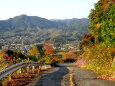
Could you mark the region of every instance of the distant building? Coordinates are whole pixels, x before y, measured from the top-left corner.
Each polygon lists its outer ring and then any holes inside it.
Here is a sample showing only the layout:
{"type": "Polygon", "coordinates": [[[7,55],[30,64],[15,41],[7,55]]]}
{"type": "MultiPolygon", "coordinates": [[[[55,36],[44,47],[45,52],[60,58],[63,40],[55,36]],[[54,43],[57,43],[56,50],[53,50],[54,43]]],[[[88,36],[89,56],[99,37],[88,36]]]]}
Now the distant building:
{"type": "Polygon", "coordinates": [[[13,44],[9,45],[6,45],[2,46],[2,50],[6,49],[15,50],[20,50],[24,53],[28,53],[29,49],[30,49],[30,45],[26,45],[22,44],[24,45],[20,44],[13,44]]]}

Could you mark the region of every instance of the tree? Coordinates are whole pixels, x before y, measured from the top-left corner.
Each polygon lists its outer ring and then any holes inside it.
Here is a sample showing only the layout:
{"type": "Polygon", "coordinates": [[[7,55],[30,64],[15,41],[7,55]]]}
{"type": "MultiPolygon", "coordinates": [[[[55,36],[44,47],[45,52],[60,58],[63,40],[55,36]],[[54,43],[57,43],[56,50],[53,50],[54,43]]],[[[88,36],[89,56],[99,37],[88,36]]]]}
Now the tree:
{"type": "Polygon", "coordinates": [[[6,50],[4,51],[6,55],[4,58],[7,59],[20,59],[23,60],[28,58],[24,55],[24,53],[23,55],[21,51],[10,50],[6,50]]]}
{"type": "Polygon", "coordinates": [[[33,45],[29,51],[29,54],[27,55],[37,57],[39,56],[39,51],[37,47],[38,46],[33,45]]]}
{"type": "Polygon", "coordinates": [[[84,34],[82,37],[85,39],[81,41],[81,44],[86,46],[90,46],[90,45],[94,44],[94,39],[95,41],[94,35],[90,33],[86,33],[88,34],[84,34]]]}
{"type": "Polygon", "coordinates": [[[44,47],[45,54],[50,55],[52,56],[55,52],[54,48],[53,47],[51,44],[45,44],[44,47]]]}
{"type": "Polygon", "coordinates": [[[95,43],[104,42],[105,42],[111,45],[113,44],[114,46],[115,42],[115,22],[114,24],[115,20],[115,2],[112,0],[101,0],[96,4],[95,5],[95,9],[92,9],[90,14],[89,17],[91,20],[90,27],[89,25],[89,30],[92,31],[93,36],[94,34],[95,39],[95,43]]]}
{"type": "Polygon", "coordinates": [[[75,59],[76,61],[77,57],[77,54],[73,52],[67,52],[69,53],[65,53],[63,56],[63,59],[66,59],[64,60],[69,59],[75,59]]]}

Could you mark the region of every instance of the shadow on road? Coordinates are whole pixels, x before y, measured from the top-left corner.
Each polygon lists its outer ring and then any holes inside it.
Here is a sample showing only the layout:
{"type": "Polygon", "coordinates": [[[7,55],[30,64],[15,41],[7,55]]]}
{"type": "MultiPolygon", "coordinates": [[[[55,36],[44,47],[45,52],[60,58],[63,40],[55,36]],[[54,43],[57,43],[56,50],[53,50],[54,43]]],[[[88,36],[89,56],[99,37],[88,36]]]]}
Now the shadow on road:
{"type": "Polygon", "coordinates": [[[46,71],[45,74],[46,75],[44,75],[40,78],[35,86],[61,86],[61,82],[63,78],[67,73],[68,75],[69,70],[64,66],[60,66],[60,67],[54,69],[50,71],[46,71]]]}

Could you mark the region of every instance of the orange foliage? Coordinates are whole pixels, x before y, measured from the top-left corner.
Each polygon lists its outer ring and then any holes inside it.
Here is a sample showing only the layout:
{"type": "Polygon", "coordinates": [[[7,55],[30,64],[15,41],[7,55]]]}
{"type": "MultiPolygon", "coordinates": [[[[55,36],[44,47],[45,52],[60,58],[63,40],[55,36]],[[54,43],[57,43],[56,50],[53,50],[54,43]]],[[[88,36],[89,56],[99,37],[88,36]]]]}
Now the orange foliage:
{"type": "Polygon", "coordinates": [[[95,25],[97,26],[98,29],[101,25],[102,24],[100,24],[95,25]]]}
{"type": "Polygon", "coordinates": [[[45,44],[44,47],[45,53],[49,55],[53,55],[55,52],[53,46],[49,44],[45,44]]]}
{"type": "Polygon", "coordinates": [[[102,8],[103,6],[103,10],[105,10],[105,11],[109,8],[110,4],[106,3],[104,4],[103,4],[102,8]]]}
{"type": "Polygon", "coordinates": [[[82,37],[85,39],[80,43],[83,45],[87,45],[91,43],[94,43],[95,39],[94,35],[90,34],[92,33],[86,33],[88,34],[84,34],[82,37]]]}
{"type": "Polygon", "coordinates": [[[115,0],[100,0],[103,2],[113,1],[115,0]]]}
{"type": "Polygon", "coordinates": [[[69,53],[65,53],[63,57],[65,59],[77,59],[77,54],[76,54],[73,52],[67,52],[69,53]]]}
{"type": "Polygon", "coordinates": [[[0,52],[0,55],[5,54],[2,52],[0,52]]]}
{"type": "Polygon", "coordinates": [[[103,3],[103,7],[109,7],[109,3],[105,3],[104,5],[103,3]]]}
{"type": "Polygon", "coordinates": [[[85,34],[82,36],[83,38],[88,40],[92,38],[93,37],[95,37],[90,33],[86,33],[88,34],[85,34]]]}
{"type": "Polygon", "coordinates": [[[4,57],[3,59],[4,53],[2,52],[0,52],[0,62],[4,60],[4,57]]]}
{"type": "Polygon", "coordinates": [[[53,59],[53,60],[58,61],[58,57],[54,56],[53,59]]]}
{"type": "Polygon", "coordinates": [[[110,49],[111,53],[115,54],[115,48],[112,48],[110,49]]]}
{"type": "Polygon", "coordinates": [[[110,0],[114,3],[115,3],[115,0],[110,0]]]}
{"type": "Polygon", "coordinates": [[[8,56],[4,56],[3,58],[10,61],[15,61],[16,59],[12,57],[8,56]]]}

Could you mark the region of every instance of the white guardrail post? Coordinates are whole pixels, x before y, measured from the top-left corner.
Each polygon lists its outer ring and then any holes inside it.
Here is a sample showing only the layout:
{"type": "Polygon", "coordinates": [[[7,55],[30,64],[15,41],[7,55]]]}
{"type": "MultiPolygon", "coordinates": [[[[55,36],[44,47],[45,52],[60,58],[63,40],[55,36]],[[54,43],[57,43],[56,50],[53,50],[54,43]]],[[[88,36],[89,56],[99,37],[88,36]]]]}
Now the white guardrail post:
{"type": "MultiPolygon", "coordinates": [[[[21,68],[26,67],[27,68],[27,72],[29,72],[30,68],[31,65],[33,71],[34,70],[36,65],[38,69],[40,69],[40,66],[43,65],[51,65],[47,63],[43,63],[33,62],[22,62],[17,64],[16,64],[4,69],[5,70],[1,70],[0,73],[0,80],[7,76],[20,69],[20,74],[22,72],[21,69],[21,68]]],[[[40,71],[37,72],[39,73],[40,71]]]]}

